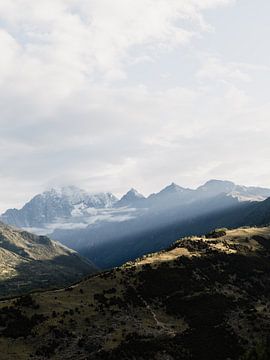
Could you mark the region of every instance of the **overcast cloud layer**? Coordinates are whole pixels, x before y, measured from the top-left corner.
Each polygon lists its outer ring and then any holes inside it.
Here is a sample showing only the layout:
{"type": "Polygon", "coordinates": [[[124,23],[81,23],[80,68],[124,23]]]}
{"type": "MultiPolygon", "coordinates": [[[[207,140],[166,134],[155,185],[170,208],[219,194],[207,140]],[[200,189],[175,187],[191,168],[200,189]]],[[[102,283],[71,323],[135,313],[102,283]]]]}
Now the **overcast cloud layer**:
{"type": "Polygon", "coordinates": [[[230,179],[239,183],[270,186],[269,148],[270,128],[269,83],[270,79],[269,38],[270,33],[268,17],[270,9],[269,0],[234,0],[0,0],[0,203],[0,209],[21,205],[35,193],[55,185],[75,184],[91,191],[111,191],[119,195],[132,186],[146,194],[157,190],[173,181],[184,186],[196,186],[210,178],[230,179]]]}

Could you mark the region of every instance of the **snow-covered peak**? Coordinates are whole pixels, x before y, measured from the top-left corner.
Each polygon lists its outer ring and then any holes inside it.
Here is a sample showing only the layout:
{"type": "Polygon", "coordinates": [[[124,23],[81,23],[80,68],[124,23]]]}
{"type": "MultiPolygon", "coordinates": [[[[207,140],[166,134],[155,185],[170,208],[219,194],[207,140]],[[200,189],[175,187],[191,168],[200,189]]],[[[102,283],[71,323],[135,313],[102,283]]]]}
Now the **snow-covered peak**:
{"type": "Polygon", "coordinates": [[[61,200],[61,199],[67,203],[72,206],[77,205],[82,203],[86,206],[90,207],[105,208],[112,207],[114,203],[119,200],[111,193],[91,193],[81,189],[75,186],[66,186],[62,187],[55,187],[41,194],[42,197],[46,199],[56,199],[61,200]]]}
{"type": "Polygon", "coordinates": [[[87,192],[77,187],[73,186],[65,186],[63,187],[56,187],[49,189],[51,190],[45,191],[42,195],[43,197],[48,198],[56,198],[66,200],[70,205],[76,204],[83,201],[88,196],[87,192]]]}

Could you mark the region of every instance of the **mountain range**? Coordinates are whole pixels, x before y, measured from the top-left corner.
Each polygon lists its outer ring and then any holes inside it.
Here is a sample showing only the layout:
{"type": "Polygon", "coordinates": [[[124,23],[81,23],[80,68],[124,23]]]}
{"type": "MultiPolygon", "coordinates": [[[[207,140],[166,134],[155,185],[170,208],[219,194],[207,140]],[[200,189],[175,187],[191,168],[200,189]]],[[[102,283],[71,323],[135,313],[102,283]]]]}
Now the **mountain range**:
{"type": "Polygon", "coordinates": [[[248,187],[236,185],[232,182],[228,181],[211,180],[194,190],[181,187],[174,183],[166,187],[156,194],[152,194],[146,198],[133,188],[126,193],[120,200],[111,193],[101,193],[93,194],[73,186],[69,186],[60,188],[53,188],[45,192],[34,197],[20,209],[9,209],[1,215],[1,220],[7,224],[25,228],[36,228],[51,231],[57,227],[65,224],[64,228],[72,228],[72,224],[77,227],[89,225],[90,219],[101,215],[100,220],[106,222],[108,214],[112,215],[109,221],[118,221],[117,215],[119,214],[117,210],[125,208],[128,215],[131,208],[141,208],[150,209],[154,211],[161,211],[165,209],[182,206],[206,199],[212,198],[218,195],[223,194],[228,197],[237,199],[239,202],[248,201],[261,201],[270,196],[270,189],[255,187],[248,187]]]}
{"type": "Polygon", "coordinates": [[[11,296],[35,290],[53,288],[68,285],[97,270],[89,261],[81,257],[74,251],[65,247],[59,243],[55,242],[44,236],[38,236],[25,231],[16,229],[1,223],[0,224],[0,297],[11,296]]]}
{"type": "Polygon", "coordinates": [[[1,216],[1,220],[5,223],[18,226],[38,234],[48,234],[52,238],[77,251],[101,268],[109,268],[123,263],[150,252],[159,251],[165,248],[178,238],[182,236],[204,233],[218,226],[225,226],[229,227],[246,225],[249,212],[255,212],[249,222],[256,226],[258,222],[267,223],[267,214],[260,208],[267,205],[267,199],[270,195],[270,189],[235,185],[232,181],[211,180],[196,189],[184,188],[174,183],[170,184],[159,192],[145,197],[133,188],[120,199],[110,193],[91,194],[73,186],[57,189],[52,189],[36,196],[20,209],[9,209],[1,216]],[[260,220],[260,212],[266,217],[260,220]]]}
{"type": "Polygon", "coordinates": [[[20,360],[36,359],[69,360],[78,359],[111,360],[265,360],[270,358],[270,306],[269,295],[270,273],[270,227],[265,228],[241,228],[230,231],[219,230],[205,236],[184,238],[171,245],[167,250],[146,256],[109,271],[101,273],[83,280],[75,285],[55,291],[36,293],[0,303],[0,338],[1,360],[15,359],[20,360]]]}

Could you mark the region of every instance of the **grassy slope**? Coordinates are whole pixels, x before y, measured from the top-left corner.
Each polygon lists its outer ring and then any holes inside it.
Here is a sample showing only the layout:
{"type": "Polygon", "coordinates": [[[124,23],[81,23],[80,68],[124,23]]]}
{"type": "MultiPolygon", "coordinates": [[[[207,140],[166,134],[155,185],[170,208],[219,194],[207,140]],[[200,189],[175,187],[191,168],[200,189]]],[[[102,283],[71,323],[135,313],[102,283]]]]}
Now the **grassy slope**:
{"type": "Polygon", "coordinates": [[[0,346],[3,360],[38,359],[48,358],[53,359],[154,359],[159,360],[184,359],[212,360],[223,359],[268,359],[270,354],[266,351],[270,326],[270,264],[269,260],[270,238],[270,228],[229,230],[224,237],[207,239],[202,237],[185,238],[179,241],[167,251],[150,255],[108,272],[91,277],[67,289],[34,294],[30,299],[5,301],[0,303],[0,346]]]}

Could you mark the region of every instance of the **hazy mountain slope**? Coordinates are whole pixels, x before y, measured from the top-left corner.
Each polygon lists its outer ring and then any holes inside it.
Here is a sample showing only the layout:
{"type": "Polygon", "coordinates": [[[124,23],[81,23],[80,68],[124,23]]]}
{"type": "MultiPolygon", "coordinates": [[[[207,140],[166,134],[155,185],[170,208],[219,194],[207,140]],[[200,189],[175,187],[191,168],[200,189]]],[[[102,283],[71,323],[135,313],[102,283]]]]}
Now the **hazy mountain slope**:
{"type": "Polygon", "coordinates": [[[3,360],[46,359],[59,359],[146,360],[228,360],[237,360],[268,359],[270,355],[270,303],[269,299],[270,279],[270,228],[249,228],[217,233],[207,238],[203,237],[183,238],[166,251],[148,256],[105,273],[94,276],[66,290],[35,294],[31,297],[0,303],[0,317],[1,329],[0,345],[3,360]]]}
{"type": "MultiPolygon", "coordinates": [[[[205,209],[200,209],[198,205],[197,215],[193,217],[188,217],[184,219],[180,216],[177,219],[177,213],[170,214],[170,212],[166,212],[166,222],[163,218],[155,217],[156,226],[151,227],[151,220],[146,216],[143,218],[150,227],[141,229],[138,225],[138,231],[131,232],[122,238],[120,236],[113,242],[108,241],[103,243],[97,243],[93,246],[89,247],[81,248],[80,251],[85,256],[96,263],[100,268],[109,268],[113,266],[117,266],[124,262],[154,251],[159,251],[167,247],[179,237],[194,235],[199,235],[210,231],[216,228],[221,227],[233,228],[241,226],[261,226],[270,224],[270,199],[260,202],[246,202],[238,203],[237,201],[230,203],[227,196],[228,201],[227,205],[222,209],[215,207],[212,200],[211,203],[205,202],[201,202],[205,209]]],[[[217,204],[221,199],[219,195],[216,199],[217,204]]],[[[135,219],[132,224],[137,224],[135,219]]],[[[186,212],[188,216],[188,208],[186,212]]]]}
{"type": "Polygon", "coordinates": [[[258,203],[254,203],[244,215],[244,217],[243,222],[247,224],[248,225],[255,225],[259,226],[261,225],[270,224],[270,198],[268,198],[268,199],[262,202],[258,203]]]}
{"type": "Polygon", "coordinates": [[[0,223],[0,297],[12,295],[29,291],[34,289],[56,287],[71,283],[96,270],[94,266],[89,262],[81,257],[75,252],[55,242],[44,236],[37,236],[24,231],[21,231],[0,223]]]}
{"type": "Polygon", "coordinates": [[[150,195],[147,199],[150,205],[159,208],[167,207],[172,208],[176,206],[189,204],[190,203],[200,201],[207,199],[214,198],[221,195],[225,195],[236,198],[239,202],[244,201],[262,201],[269,197],[270,197],[270,189],[257,187],[250,187],[237,185],[230,181],[216,180],[210,180],[203,185],[198,187],[196,190],[181,187],[174,183],[162,189],[159,193],[150,195]]]}
{"type": "Polygon", "coordinates": [[[52,236],[66,245],[75,249],[95,263],[99,268],[108,268],[119,265],[127,261],[132,260],[147,253],[152,252],[159,251],[165,248],[178,238],[186,235],[197,234],[196,224],[189,225],[191,220],[204,215],[208,215],[205,231],[209,231],[213,228],[211,218],[212,214],[228,209],[233,209],[241,205],[236,199],[225,195],[221,195],[214,198],[201,200],[178,208],[168,209],[156,212],[146,211],[144,215],[131,220],[115,224],[115,223],[102,224],[102,226],[97,226],[79,230],[61,230],[54,232],[52,236]]]}
{"type": "Polygon", "coordinates": [[[164,188],[160,192],[152,194],[147,198],[147,206],[157,211],[169,208],[173,208],[180,205],[184,205],[193,201],[195,196],[196,190],[187,189],[180,186],[174,183],[164,188]]]}
{"type": "Polygon", "coordinates": [[[100,245],[105,242],[113,241],[143,233],[147,231],[154,231],[165,226],[170,226],[176,222],[184,221],[206,214],[211,213],[239,205],[239,201],[235,198],[222,194],[215,197],[205,198],[199,201],[195,201],[187,204],[180,204],[171,208],[164,207],[164,208],[146,209],[133,218],[118,222],[111,221],[92,224],[86,228],[80,229],[58,229],[53,232],[51,236],[68,246],[79,250],[83,248],[91,247],[96,245],[100,245]]]}

